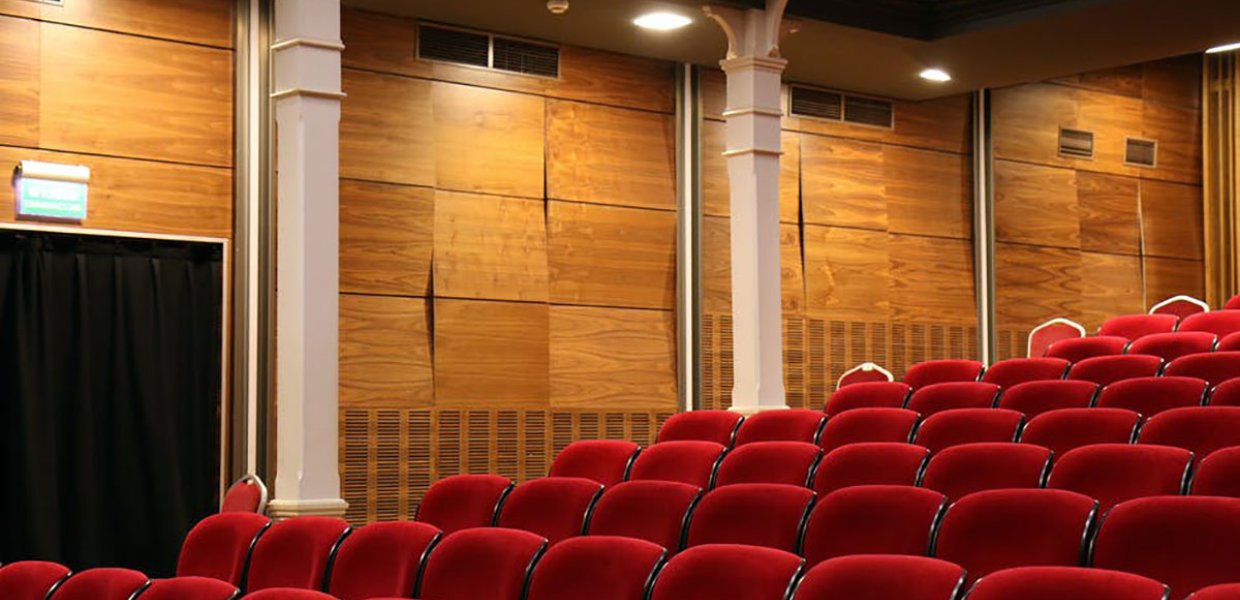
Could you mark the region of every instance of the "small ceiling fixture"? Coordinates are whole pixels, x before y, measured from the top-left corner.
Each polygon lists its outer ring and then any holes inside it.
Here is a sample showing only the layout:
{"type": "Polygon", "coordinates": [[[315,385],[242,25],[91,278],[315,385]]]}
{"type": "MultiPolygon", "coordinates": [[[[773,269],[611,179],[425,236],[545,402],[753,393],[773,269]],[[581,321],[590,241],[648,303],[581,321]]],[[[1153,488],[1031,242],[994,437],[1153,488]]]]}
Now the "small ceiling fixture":
{"type": "Polygon", "coordinates": [[[560,15],[565,13],[569,10],[570,6],[569,0],[548,0],[547,4],[547,8],[549,12],[555,15],[560,15]]]}
{"type": "Polygon", "coordinates": [[[1226,52],[1240,49],[1240,42],[1236,42],[1227,44],[1213,47],[1206,50],[1206,54],[1212,54],[1226,52]]]}
{"type": "Polygon", "coordinates": [[[944,82],[951,81],[952,78],[950,74],[943,70],[938,68],[928,68],[920,72],[919,76],[923,79],[935,82],[944,82]]]}
{"type": "Polygon", "coordinates": [[[684,15],[668,12],[652,12],[640,16],[632,22],[641,28],[659,31],[669,31],[679,29],[692,23],[692,19],[684,15]]]}

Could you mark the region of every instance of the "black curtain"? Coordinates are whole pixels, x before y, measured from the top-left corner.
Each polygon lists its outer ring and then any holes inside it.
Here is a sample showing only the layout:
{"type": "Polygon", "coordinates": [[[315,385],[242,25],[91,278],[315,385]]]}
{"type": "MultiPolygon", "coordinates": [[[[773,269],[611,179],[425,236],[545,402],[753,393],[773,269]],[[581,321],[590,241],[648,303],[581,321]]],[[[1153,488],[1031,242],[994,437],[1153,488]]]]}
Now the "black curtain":
{"type": "Polygon", "coordinates": [[[218,492],[221,350],[221,250],[218,245],[24,232],[0,232],[0,489],[0,562],[34,559],[57,560],[76,570],[98,566],[121,566],[143,570],[152,576],[171,576],[183,536],[195,522],[215,510],[218,492]]]}

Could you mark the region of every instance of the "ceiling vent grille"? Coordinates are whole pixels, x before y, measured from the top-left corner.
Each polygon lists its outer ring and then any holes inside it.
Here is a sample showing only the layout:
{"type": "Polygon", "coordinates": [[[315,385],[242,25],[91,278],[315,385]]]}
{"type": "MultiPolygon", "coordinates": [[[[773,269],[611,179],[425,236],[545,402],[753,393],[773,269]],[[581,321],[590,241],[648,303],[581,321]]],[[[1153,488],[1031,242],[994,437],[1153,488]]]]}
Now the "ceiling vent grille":
{"type": "Polygon", "coordinates": [[[518,73],[550,77],[559,77],[559,48],[506,38],[496,37],[493,41],[493,68],[518,73]]]}
{"type": "Polygon", "coordinates": [[[843,95],[837,92],[793,86],[790,91],[790,113],[794,115],[820,118],[838,121],[843,119],[843,95]]]}
{"type": "Polygon", "coordinates": [[[514,73],[555,78],[559,76],[559,49],[554,46],[496,36],[491,34],[426,24],[421,24],[418,31],[418,58],[499,70],[514,73]]]}
{"type": "Polygon", "coordinates": [[[1065,128],[1060,128],[1058,152],[1060,156],[1078,158],[1094,158],[1094,134],[1088,131],[1065,128]]]}
{"type": "Polygon", "coordinates": [[[1153,140],[1149,140],[1133,138],[1127,138],[1126,142],[1125,163],[1132,166],[1151,167],[1156,167],[1157,149],[1157,142],[1153,140]]]}
{"type": "Polygon", "coordinates": [[[847,94],[835,91],[798,86],[790,86],[789,113],[793,115],[885,128],[892,128],[894,124],[894,106],[892,102],[880,99],[847,94]]]}

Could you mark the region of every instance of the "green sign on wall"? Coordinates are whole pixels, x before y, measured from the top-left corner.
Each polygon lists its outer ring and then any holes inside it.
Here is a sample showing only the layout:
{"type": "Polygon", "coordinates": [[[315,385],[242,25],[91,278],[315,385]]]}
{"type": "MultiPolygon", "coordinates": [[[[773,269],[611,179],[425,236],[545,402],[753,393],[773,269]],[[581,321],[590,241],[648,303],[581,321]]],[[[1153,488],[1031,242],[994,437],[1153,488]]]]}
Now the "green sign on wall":
{"type": "Polygon", "coordinates": [[[16,179],[16,205],[18,218],[82,221],[87,217],[89,167],[29,161],[22,161],[18,168],[16,179]]]}

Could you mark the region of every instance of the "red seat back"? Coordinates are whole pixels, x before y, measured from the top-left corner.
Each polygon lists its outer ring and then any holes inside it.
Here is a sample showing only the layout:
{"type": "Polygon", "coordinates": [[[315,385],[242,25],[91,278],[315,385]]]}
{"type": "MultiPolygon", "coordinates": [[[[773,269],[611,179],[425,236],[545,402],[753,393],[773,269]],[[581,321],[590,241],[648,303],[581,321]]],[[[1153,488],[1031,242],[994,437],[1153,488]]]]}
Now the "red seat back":
{"type": "Polygon", "coordinates": [[[666,421],[660,429],[657,438],[658,443],[673,441],[705,441],[717,443],[726,446],[732,446],[736,433],[744,419],[742,415],[734,412],[721,410],[694,410],[675,414],[666,421]]]}
{"type": "Polygon", "coordinates": [[[232,584],[209,577],[190,577],[155,580],[135,597],[134,600],[232,600],[239,596],[239,590],[232,584]]]}
{"type": "Polygon", "coordinates": [[[521,600],[536,563],[548,546],[546,538],[526,531],[500,528],[472,528],[446,535],[430,554],[421,580],[419,598],[425,600],[521,600]]]}
{"type": "Polygon", "coordinates": [[[999,386],[992,383],[974,382],[947,382],[921,387],[913,393],[907,405],[908,409],[918,413],[924,417],[946,410],[965,408],[993,408],[998,400],[1000,390],[999,386]]]}
{"type": "Polygon", "coordinates": [[[935,453],[952,446],[971,443],[990,442],[1017,442],[1025,418],[1022,413],[1006,409],[982,408],[963,408],[940,412],[925,419],[917,433],[915,442],[935,453]]]}
{"type": "Polygon", "coordinates": [[[1187,600],[1240,600],[1240,583],[1232,583],[1230,584],[1222,584],[1206,587],[1188,596],[1187,600]]]}
{"type": "Polygon", "coordinates": [[[900,382],[876,382],[874,383],[859,383],[838,389],[831,394],[824,408],[826,413],[833,416],[856,409],[867,408],[903,408],[911,393],[910,385],[900,382]]]}
{"type": "Polygon", "coordinates": [[[841,446],[824,456],[816,470],[812,487],[820,496],[839,489],[859,485],[916,485],[931,456],[929,449],[912,444],[888,442],[872,442],[841,446]]]}
{"type": "Polygon", "coordinates": [[[1229,309],[1198,313],[1183,317],[1177,330],[1183,332],[1206,332],[1211,333],[1221,338],[1240,331],[1240,310],[1229,309]]]}
{"type": "Polygon", "coordinates": [[[1167,365],[1164,375],[1169,376],[1183,376],[1194,377],[1205,380],[1213,386],[1218,385],[1230,379],[1240,377],[1240,351],[1230,351],[1187,355],[1176,359],[1167,365]]]}
{"type": "Polygon", "coordinates": [[[256,475],[247,475],[233,483],[226,492],[221,504],[221,512],[235,512],[264,513],[267,501],[267,488],[256,475]]]}
{"type": "Polygon", "coordinates": [[[1123,354],[1129,343],[1128,338],[1117,336],[1093,336],[1065,339],[1055,342],[1048,348],[1046,356],[1065,359],[1073,363],[1092,357],[1116,355],[1123,354]]]}
{"type": "Polygon", "coordinates": [[[1192,483],[1192,495],[1223,496],[1240,498],[1240,446],[1234,446],[1214,451],[1199,461],[1192,483]]]}
{"type": "Polygon", "coordinates": [[[1021,439],[1022,443],[1038,445],[1052,449],[1055,458],[1074,448],[1099,443],[1133,443],[1142,417],[1137,413],[1125,409],[1081,408],[1069,408],[1049,411],[1032,418],[1025,427],[1021,439]]]}
{"type": "Polygon", "coordinates": [[[1047,380],[1028,382],[1016,385],[1004,391],[999,399],[999,408],[1014,410],[1022,413],[1030,418],[1048,411],[1066,408],[1087,408],[1092,405],[1100,387],[1093,382],[1064,380],[1047,380]]]}
{"type": "Polygon", "coordinates": [[[988,368],[983,376],[983,381],[996,384],[1005,389],[1021,383],[1030,381],[1063,379],[1069,367],[1069,362],[1063,359],[1044,357],[1040,358],[1016,358],[999,361],[988,368]]]}
{"type": "Polygon", "coordinates": [[[1165,446],[1118,444],[1101,444],[1074,449],[1064,454],[1056,461],[1047,484],[1049,488],[1071,490],[1100,500],[1100,509],[1104,512],[1120,502],[1136,498],[1161,495],[1176,495],[1185,493],[1193,460],[1192,453],[1184,449],[1165,446]]]}
{"type": "Polygon", "coordinates": [[[955,600],[963,590],[965,574],[959,566],[937,559],[914,556],[862,555],[835,558],[819,564],[808,571],[798,586],[794,600],[826,600],[849,599],[884,600],[955,600]]]}
{"type": "Polygon", "coordinates": [[[664,548],[650,542],[622,537],[592,536],[567,540],[550,548],[535,568],[527,600],[644,600],[658,568],[669,555],[664,548]]]}
{"type": "Polygon", "coordinates": [[[6,598],[10,600],[44,600],[49,590],[70,574],[70,570],[66,567],[57,563],[44,561],[22,561],[0,566],[0,590],[4,590],[6,598]]]}
{"type": "Polygon", "coordinates": [[[954,381],[976,381],[981,378],[984,368],[983,364],[979,361],[971,360],[931,360],[914,364],[908,368],[902,380],[914,390],[930,384],[954,381]]]}
{"type": "Polygon", "coordinates": [[[593,480],[568,477],[550,477],[530,480],[517,486],[503,503],[497,523],[500,527],[530,531],[548,539],[551,544],[584,534],[591,511],[603,492],[604,486],[593,480]]]}
{"type": "Polygon", "coordinates": [[[1195,377],[1144,377],[1118,381],[1105,387],[1098,397],[1097,406],[1103,408],[1117,408],[1130,410],[1149,417],[1170,409],[1203,405],[1206,401],[1208,388],[1206,382],[1195,377]]]}
{"type": "Polygon", "coordinates": [[[1208,402],[1210,406],[1240,406],[1240,378],[1225,381],[1219,384],[1212,389],[1208,402]]]}
{"type": "Polygon", "coordinates": [[[823,496],[813,510],[807,524],[804,542],[804,554],[810,566],[834,557],[857,554],[890,554],[925,555],[929,552],[935,529],[948,505],[947,497],[932,490],[907,486],[867,485],[840,489],[823,496]]]}
{"type": "Polygon", "coordinates": [[[1178,317],[1174,315],[1162,314],[1134,314],[1112,317],[1106,320],[1099,329],[1098,335],[1110,335],[1124,337],[1134,341],[1144,336],[1151,334],[1173,332],[1178,322],[1178,317]]]}
{"type": "Polygon", "coordinates": [[[1054,567],[1034,566],[1006,569],[992,573],[978,582],[970,592],[968,600],[1044,600],[1052,598],[1060,600],[1165,600],[1166,586],[1159,582],[1145,577],[1122,572],[1076,567],[1054,567]]]}
{"type": "Polygon", "coordinates": [[[128,600],[149,581],[145,574],[134,570],[119,568],[97,568],[76,573],[67,578],[50,596],[48,600],[128,600]]]}
{"type": "Polygon", "coordinates": [[[809,486],[814,469],[822,455],[822,451],[817,445],[801,442],[771,442],[756,442],[739,446],[727,454],[720,465],[715,484],[719,486],[742,483],[777,483],[802,486],[809,486]]]}
{"type": "Polygon", "coordinates": [[[309,516],[294,518],[276,523],[269,528],[258,540],[254,547],[244,589],[249,592],[278,587],[310,589],[321,589],[333,550],[339,540],[349,529],[348,523],[341,518],[309,516]]]}
{"type": "Polygon", "coordinates": [[[290,588],[270,588],[256,592],[244,596],[245,600],[338,600],[328,594],[314,590],[290,588]]]}
{"type": "Polygon", "coordinates": [[[784,600],[788,592],[805,563],[798,555],[774,549],[730,544],[717,544],[691,548],[672,558],[660,574],[654,586],[651,600],[784,600]]]}
{"type": "Polygon", "coordinates": [[[1064,318],[1053,318],[1033,328],[1028,335],[1026,357],[1035,358],[1048,356],[1048,351],[1054,344],[1066,340],[1084,337],[1086,333],[1082,325],[1064,318]]]}
{"type": "Polygon", "coordinates": [[[589,535],[620,536],[641,539],[655,543],[673,552],[680,550],[684,543],[692,510],[700,500],[702,493],[700,488],[684,483],[660,481],[629,481],[607,489],[597,504],[589,526],[589,535]]]}
{"type": "Polygon", "coordinates": [[[183,543],[177,566],[177,577],[198,576],[212,578],[228,582],[239,587],[244,579],[246,566],[256,539],[272,523],[267,517],[253,513],[236,512],[213,515],[202,520],[188,533],[183,543]]]}
{"type": "Polygon", "coordinates": [[[1174,332],[1168,333],[1151,334],[1133,342],[1129,348],[1129,353],[1159,356],[1167,362],[1186,355],[1213,351],[1218,341],[1218,337],[1212,333],[1206,332],[1174,332]]]}
{"type": "Polygon", "coordinates": [[[1215,451],[1226,447],[1240,445],[1240,407],[1207,406],[1171,409],[1150,418],[1140,430],[1138,442],[1142,444],[1154,444],[1172,446],[1188,449],[1198,456],[1206,456],[1215,451]]]}
{"type": "Polygon", "coordinates": [[[1034,488],[1041,487],[1049,470],[1051,454],[1049,449],[1029,444],[1005,443],[975,443],[949,447],[934,455],[928,463],[921,486],[941,492],[953,500],[958,500],[971,493],[1002,488],[1034,488]]]}
{"type": "Polygon", "coordinates": [[[766,441],[793,441],[813,444],[817,442],[817,437],[826,419],[826,415],[818,411],[803,409],[788,409],[762,412],[749,417],[742,423],[736,437],[736,445],[739,446],[750,443],[766,441]]]}
{"type": "Polygon", "coordinates": [[[1216,351],[1236,351],[1240,350],[1240,332],[1236,332],[1222,337],[1219,341],[1215,348],[1216,351]]]}
{"type": "Polygon", "coordinates": [[[836,383],[836,389],[859,383],[882,382],[887,382],[894,381],[891,373],[877,364],[868,361],[857,365],[844,372],[839,378],[836,383]]]}
{"type": "Polygon", "coordinates": [[[494,523],[501,502],[514,486],[510,479],[493,475],[456,475],[439,480],[431,486],[424,496],[417,512],[416,520],[437,526],[445,535],[462,529],[489,526],[494,523]]]}
{"type": "Polygon", "coordinates": [[[819,437],[819,445],[825,450],[830,451],[848,444],[867,442],[909,442],[920,419],[916,412],[897,408],[859,408],[829,417],[819,437]]]}
{"type": "Polygon", "coordinates": [[[1182,295],[1177,295],[1159,302],[1152,306],[1149,312],[1152,314],[1159,314],[1174,315],[1182,321],[1186,318],[1192,315],[1209,311],[1209,307],[1202,301],[1190,296],[1182,295]]]}
{"type": "Polygon", "coordinates": [[[797,552],[804,525],[815,498],[814,492],[803,487],[777,484],[737,484],[723,487],[707,492],[694,512],[690,523],[687,548],[709,544],[744,544],[797,552]]]}
{"type": "Polygon", "coordinates": [[[329,576],[328,592],[341,600],[362,600],[386,597],[412,597],[421,565],[433,545],[439,541],[441,534],[437,528],[425,523],[393,521],[372,523],[351,532],[339,545],[329,576]]]}
{"type": "Polygon", "coordinates": [[[1164,364],[1163,359],[1156,356],[1136,354],[1112,356],[1103,356],[1086,359],[1073,365],[1066,379],[1089,381],[1104,386],[1120,381],[1136,378],[1151,377],[1158,375],[1164,364]]]}
{"type": "Polygon", "coordinates": [[[670,441],[656,443],[643,451],[636,460],[630,474],[630,480],[649,480],[676,481],[690,484],[703,489],[711,487],[717,467],[725,452],[725,447],[715,442],[695,441],[670,441]]]}
{"type": "Polygon", "coordinates": [[[550,477],[576,477],[590,479],[607,486],[624,481],[640,449],[636,443],[620,440],[583,440],[572,443],[557,454],[553,462],[549,473],[550,477]]]}

